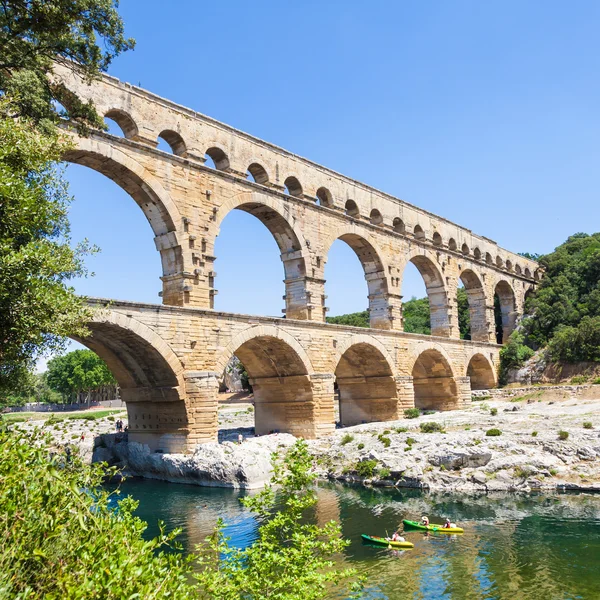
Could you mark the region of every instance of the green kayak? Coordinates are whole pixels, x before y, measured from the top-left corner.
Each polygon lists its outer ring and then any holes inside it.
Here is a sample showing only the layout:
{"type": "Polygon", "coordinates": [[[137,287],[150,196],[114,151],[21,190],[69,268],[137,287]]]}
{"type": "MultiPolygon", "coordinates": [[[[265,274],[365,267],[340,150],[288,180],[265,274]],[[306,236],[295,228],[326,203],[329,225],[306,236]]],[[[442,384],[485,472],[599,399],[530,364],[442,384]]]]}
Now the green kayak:
{"type": "Polygon", "coordinates": [[[432,531],[436,532],[453,534],[454,533],[464,533],[463,529],[458,527],[446,528],[442,525],[435,524],[423,525],[419,522],[407,520],[403,520],[403,524],[407,527],[420,530],[427,531],[432,531]]]}
{"type": "Polygon", "coordinates": [[[402,542],[398,541],[392,541],[385,538],[380,537],[376,536],[370,536],[362,533],[363,540],[379,545],[394,548],[413,548],[414,544],[410,542],[406,541],[402,542]]]}

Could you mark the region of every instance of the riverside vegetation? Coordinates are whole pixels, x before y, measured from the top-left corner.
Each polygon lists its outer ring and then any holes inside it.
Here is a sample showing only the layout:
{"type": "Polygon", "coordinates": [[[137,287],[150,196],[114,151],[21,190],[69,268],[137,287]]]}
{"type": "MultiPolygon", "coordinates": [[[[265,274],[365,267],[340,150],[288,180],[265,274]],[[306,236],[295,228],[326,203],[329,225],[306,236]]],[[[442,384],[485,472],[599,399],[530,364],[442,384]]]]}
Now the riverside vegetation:
{"type": "Polygon", "coordinates": [[[276,465],[272,483],[257,495],[242,501],[261,521],[257,540],[243,550],[230,546],[219,525],[205,545],[189,556],[176,552],[178,529],[168,533],[162,529],[158,537],[146,541],[142,535],[147,525],[133,514],[138,503],[129,498],[119,499],[119,492],[108,493],[101,485],[106,472],[104,466],[84,464],[76,453],[50,452],[48,446],[51,442],[38,431],[28,434],[3,428],[0,432],[0,538],[4,547],[0,557],[0,597],[81,599],[96,598],[201,599],[232,600],[242,598],[272,597],[283,600],[323,598],[337,588],[340,593],[353,594],[362,587],[353,569],[336,569],[333,557],[347,546],[337,523],[331,522],[322,527],[303,522],[303,517],[316,503],[310,455],[304,442],[297,441],[276,465]]]}

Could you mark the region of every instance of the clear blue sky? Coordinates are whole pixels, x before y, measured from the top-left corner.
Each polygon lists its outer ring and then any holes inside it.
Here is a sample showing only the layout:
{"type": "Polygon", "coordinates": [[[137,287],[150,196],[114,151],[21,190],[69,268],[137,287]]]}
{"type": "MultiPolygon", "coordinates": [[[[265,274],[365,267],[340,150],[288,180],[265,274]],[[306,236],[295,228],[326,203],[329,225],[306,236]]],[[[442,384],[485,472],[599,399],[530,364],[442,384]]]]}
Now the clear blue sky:
{"type": "MultiPolygon", "coordinates": [[[[359,2],[351,0],[222,2],[123,0],[120,6],[128,34],[137,39],[137,48],[114,61],[109,73],[234,126],[459,223],[513,251],[549,252],[572,233],[600,231],[600,47],[600,2],[500,1],[359,2]]],[[[88,238],[103,250],[88,262],[96,277],[75,284],[80,293],[159,303],[161,265],[149,225],[132,199],[109,180],[83,167],[71,166],[67,170],[75,200],[71,213],[73,239],[88,238]]],[[[216,248],[217,309],[280,316],[283,272],[276,245],[265,228],[252,217],[236,210],[225,219],[216,248]],[[259,270],[246,268],[256,259],[264,266],[259,270]]],[[[343,242],[335,242],[326,270],[328,302],[331,315],[365,309],[367,289],[358,260],[343,242]]],[[[403,290],[405,297],[425,295],[418,272],[406,274],[403,290]]]]}

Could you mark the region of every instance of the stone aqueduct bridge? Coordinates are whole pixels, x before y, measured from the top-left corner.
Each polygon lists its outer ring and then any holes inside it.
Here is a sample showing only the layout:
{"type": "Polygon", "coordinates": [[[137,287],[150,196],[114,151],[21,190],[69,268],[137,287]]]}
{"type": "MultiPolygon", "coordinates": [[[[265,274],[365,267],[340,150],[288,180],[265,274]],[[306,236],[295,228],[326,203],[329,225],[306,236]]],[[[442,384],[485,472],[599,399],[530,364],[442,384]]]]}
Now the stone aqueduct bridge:
{"type": "MultiPolygon", "coordinates": [[[[498,356],[494,320],[494,294],[500,298],[504,339],[510,333],[522,311],[524,300],[542,275],[539,264],[499,248],[495,242],[418,208],[217,121],[108,76],[90,86],[69,72],[58,73],[69,88],[94,102],[99,113],[118,122],[124,137],[98,132],[85,139],[72,134],[77,146],[64,159],[87,166],[111,178],[131,195],[149,220],[162,261],[162,305],[92,300],[99,308],[91,326],[93,337],[81,341],[105,359],[118,380],[128,408],[131,438],[165,451],[184,451],[197,443],[217,439],[217,379],[234,353],[245,364],[255,391],[257,433],[278,430],[308,437],[325,435],[334,429],[334,380],[339,386],[341,419],[344,425],[397,418],[406,407],[452,409],[470,402],[471,390],[494,386],[498,356]],[[285,279],[285,319],[221,313],[214,310],[215,259],[214,246],[222,220],[235,208],[252,214],[268,228],[279,246],[285,279]],[[360,259],[367,283],[371,330],[326,324],[325,265],[330,247],[337,238],[346,242],[360,259]],[[412,262],[424,277],[431,309],[432,336],[403,333],[401,282],[407,262],[412,262]],[[461,280],[468,294],[473,342],[459,340],[456,293],[461,280]],[[172,152],[157,149],[159,137],[166,141],[172,152]],[[208,155],[216,168],[204,165],[208,155]]],[[[260,269],[259,263],[244,268],[260,269]]]]}

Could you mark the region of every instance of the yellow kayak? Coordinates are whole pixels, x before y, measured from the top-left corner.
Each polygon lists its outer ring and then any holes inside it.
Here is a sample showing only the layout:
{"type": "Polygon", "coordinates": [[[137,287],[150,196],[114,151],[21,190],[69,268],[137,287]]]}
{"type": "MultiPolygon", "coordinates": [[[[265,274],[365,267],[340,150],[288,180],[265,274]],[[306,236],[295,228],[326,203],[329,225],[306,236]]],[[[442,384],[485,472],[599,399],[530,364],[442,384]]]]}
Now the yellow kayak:
{"type": "Polygon", "coordinates": [[[430,531],[442,533],[455,534],[460,533],[464,533],[463,528],[455,527],[447,528],[442,525],[434,524],[430,524],[426,526],[418,522],[407,520],[403,520],[403,524],[407,527],[421,530],[426,531],[430,531]]]}
{"type": "Polygon", "coordinates": [[[406,541],[402,542],[398,541],[392,541],[385,538],[380,537],[376,536],[370,536],[362,533],[363,540],[379,545],[394,548],[401,548],[405,549],[414,547],[413,543],[406,541]]]}

